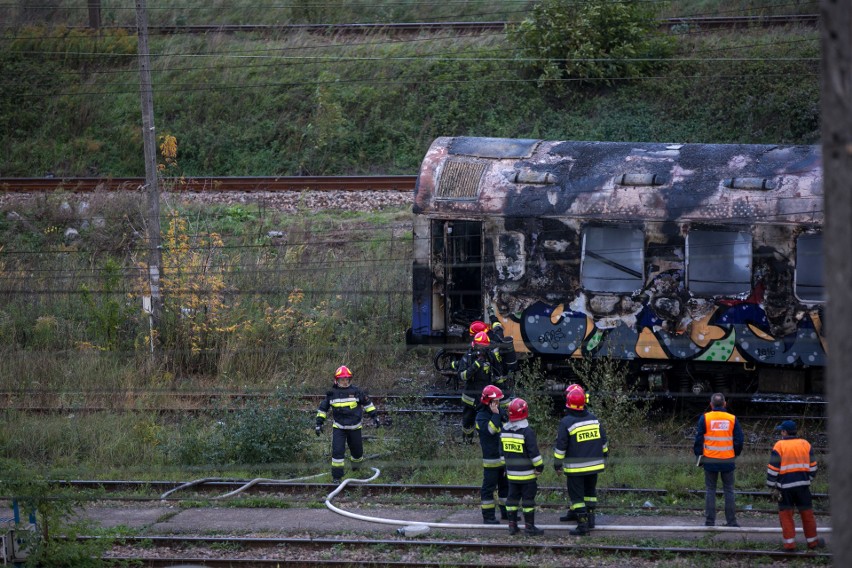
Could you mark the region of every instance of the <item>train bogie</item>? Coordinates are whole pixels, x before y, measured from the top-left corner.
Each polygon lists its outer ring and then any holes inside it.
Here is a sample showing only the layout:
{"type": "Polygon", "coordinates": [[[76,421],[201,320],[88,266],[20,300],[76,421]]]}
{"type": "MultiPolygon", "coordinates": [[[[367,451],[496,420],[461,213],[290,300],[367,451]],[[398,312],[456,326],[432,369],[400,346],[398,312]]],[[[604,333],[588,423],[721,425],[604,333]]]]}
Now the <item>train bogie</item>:
{"type": "Polygon", "coordinates": [[[822,238],[823,207],[821,161],[817,146],[790,146],[581,142],[474,138],[438,138],[424,159],[415,192],[413,316],[408,343],[436,343],[463,346],[468,322],[492,314],[500,320],[518,353],[554,364],[576,357],[613,357],[629,364],[646,389],[697,392],[716,390],[801,394],[821,391],[826,352],[822,325],[824,301],[822,238]]]}

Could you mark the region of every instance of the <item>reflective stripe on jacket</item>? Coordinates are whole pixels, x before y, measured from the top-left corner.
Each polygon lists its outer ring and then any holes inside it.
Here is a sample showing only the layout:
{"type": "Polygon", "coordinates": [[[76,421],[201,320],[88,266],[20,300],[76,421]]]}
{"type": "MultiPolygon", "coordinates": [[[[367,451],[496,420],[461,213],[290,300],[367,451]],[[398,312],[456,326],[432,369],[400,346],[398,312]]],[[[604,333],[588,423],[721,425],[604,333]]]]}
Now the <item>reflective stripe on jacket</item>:
{"type": "Polygon", "coordinates": [[[482,451],[483,467],[488,468],[496,468],[504,466],[504,459],[500,450],[500,437],[503,418],[500,413],[494,414],[487,405],[479,404],[475,422],[475,427],[479,434],[480,445],[482,451]]]}
{"type": "Polygon", "coordinates": [[[505,460],[507,477],[510,482],[527,483],[536,479],[536,472],[543,472],[543,459],[540,454],[535,433],[526,420],[504,424],[500,437],[502,452],[505,460]]]}
{"type": "Polygon", "coordinates": [[[814,458],[811,445],[804,439],[792,437],[780,440],[774,445],[767,469],[767,479],[766,484],[771,487],[777,487],[783,490],[801,486],[808,486],[816,475],[817,469],[817,463],[814,458]]]}
{"type": "Polygon", "coordinates": [[[320,403],[316,416],[316,423],[321,426],[328,417],[329,413],[333,414],[333,427],[338,429],[353,430],[361,428],[362,413],[375,416],[376,408],[369,398],[368,395],[353,385],[344,388],[335,385],[331,390],[326,393],[326,398],[320,403]]]}
{"type": "Polygon", "coordinates": [[[565,417],[561,420],[557,430],[557,439],[554,449],[554,465],[561,468],[564,473],[569,476],[587,475],[603,471],[605,467],[605,459],[608,454],[608,443],[605,431],[596,416],[586,409],[579,410],[567,409],[565,417]]]}

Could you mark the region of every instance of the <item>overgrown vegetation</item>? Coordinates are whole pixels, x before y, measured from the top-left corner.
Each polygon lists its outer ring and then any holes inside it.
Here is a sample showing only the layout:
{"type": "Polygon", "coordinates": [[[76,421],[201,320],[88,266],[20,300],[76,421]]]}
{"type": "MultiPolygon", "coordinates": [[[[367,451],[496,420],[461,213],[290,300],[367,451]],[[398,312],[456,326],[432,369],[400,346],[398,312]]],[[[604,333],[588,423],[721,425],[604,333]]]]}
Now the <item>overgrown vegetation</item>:
{"type": "MultiPolygon", "coordinates": [[[[651,34],[647,16],[633,17],[646,3],[582,3],[584,12],[575,14],[576,2],[501,3],[496,12],[484,3],[464,3],[463,18],[530,19],[513,34],[531,40],[516,46],[504,33],[454,36],[441,31],[414,38],[383,35],[332,37],[307,33],[151,36],[155,121],[158,133],[175,137],[182,157],[167,175],[328,175],[414,173],[431,141],[441,135],[468,135],[587,140],[731,143],[813,143],[818,140],[819,46],[817,29],[797,27],[722,31],[681,28],[666,31],[665,40],[651,34]],[[564,5],[559,14],[573,25],[561,27],[556,38],[535,15],[537,10],[564,5]],[[604,9],[626,11],[610,19],[604,9]],[[557,96],[571,92],[570,105],[557,96]]],[[[5,176],[78,175],[143,176],[137,64],[126,35],[70,33],[44,26],[8,29],[1,39],[0,68],[7,79],[0,87],[0,139],[6,151],[0,173],[5,176]]],[[[291,9],[321,10],[323,14],[281,14],[280,21],[331,20],[372,13],[374,20],[412,21],[447,18],[462,9],[459,4],[370,3],[371,11],[351,2],[317,4],[312,2],[291,9]]],[[[244,6],[227,12],[206,3],[195,10],[153,5],[150,11],[170,24],[191,13],[193,19],[264,22],[270,15],[244,6]]],[[[730,3],[717,2],[662,8],[655,16],[791,12],[778,1],[730,3]]],[[[55,24],[77,12],[68,5],[40,15],[29,13],[25,21],[55,24]]],[[[104,22],[128,20],[133,11],[104,3],[104,22]]],[[[807,12],[807,2],[794,7],[807,12]]]]}
{"type": "Polygon", "coordinates": [[[49,481],[17,460],[0,458],[0,470],[3,474],[0,486],[3,495],[12,499],[19,509],[21,521],[16,527],[16,536],[20,541],[20,549],[27,552],[26,566],[49,566],[59,568],[92,568],[107,565],[101,559],[102,555],[112,544],[108,538],[77,541],[77,535],[90,533],[90,528],[86,523],[76,519],[75,514],[80,504],[79,497],[63,493],[56,483],[49,481]]]}

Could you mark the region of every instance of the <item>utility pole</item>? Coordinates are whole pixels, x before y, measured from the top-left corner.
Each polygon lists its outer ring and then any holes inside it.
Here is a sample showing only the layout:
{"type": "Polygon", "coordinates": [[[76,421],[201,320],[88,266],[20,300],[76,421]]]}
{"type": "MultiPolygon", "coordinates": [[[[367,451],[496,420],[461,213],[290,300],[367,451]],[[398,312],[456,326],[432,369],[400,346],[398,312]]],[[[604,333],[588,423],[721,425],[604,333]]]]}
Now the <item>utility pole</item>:
{"type": "Polygon", "coordinates": [[[849,410],[852,406],[852,271],[852,152],[852,4],[847,0],[822,0],[820,5],[822,62],[821,117],[822,156],[824,173],[824,205],[826,221],[824,243],[828,307],[825,311],[828,343],[828,412],[830,455],[831,521],[832,527],[831,546],[834,566],[852,566],[852,511],[848,505],[852,500],[852,437],[849,432],[849,410]]]}
{"type": "Polygon", "coordinates": [[[101,0],[88,0],[88,11],[89,27],[97,31],[100,27],[101,21],[101,0]]]}
{"type": "Polygon", "coordinates": [[[162,310],[162,299],[160,293],[160,284],[162,260],[160,217],[160,197],[156,153],[156,139],[153,108],[153,90],[150,71],[150,62],[148,42],[148,22],[146,0],[136,0],[136,9],[138,40],[143,137],[148,212],[147,217],[147,239],[149,250],[148,262],[150,293],[149,305],[145,307],[150,316],[151,334],[151,348],[153,353],[157,334],[160,330],[162,310]]]}

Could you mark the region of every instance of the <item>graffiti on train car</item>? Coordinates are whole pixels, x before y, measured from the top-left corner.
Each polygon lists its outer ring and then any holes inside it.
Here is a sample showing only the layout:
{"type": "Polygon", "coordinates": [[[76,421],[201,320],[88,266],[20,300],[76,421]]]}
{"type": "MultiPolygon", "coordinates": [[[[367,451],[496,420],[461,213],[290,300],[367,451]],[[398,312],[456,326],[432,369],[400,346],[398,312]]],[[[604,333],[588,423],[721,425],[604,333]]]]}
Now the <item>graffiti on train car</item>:
{"type": "Polygon", "coordinates": [[[736,305],[718,305],[706,321],[694,322],[692,334],[671,333],[663,329],[660,321],[647,306],[641,311],[636,326],[620,325],[607,329],[597,328],[586,314],[538,302],[525,309],[521,314],[508,317],[517,327],[525,345],[530,351],[538,355],[589,356],[613,356],[625,360],[657,359],[814,366],[824,366],[826,355],[822,338],[819,332],[821,317],[818,309],[805,314],[794,333],[779,338],[769,335],[765,314],[760,305],[744,301],[736,305]]]}

